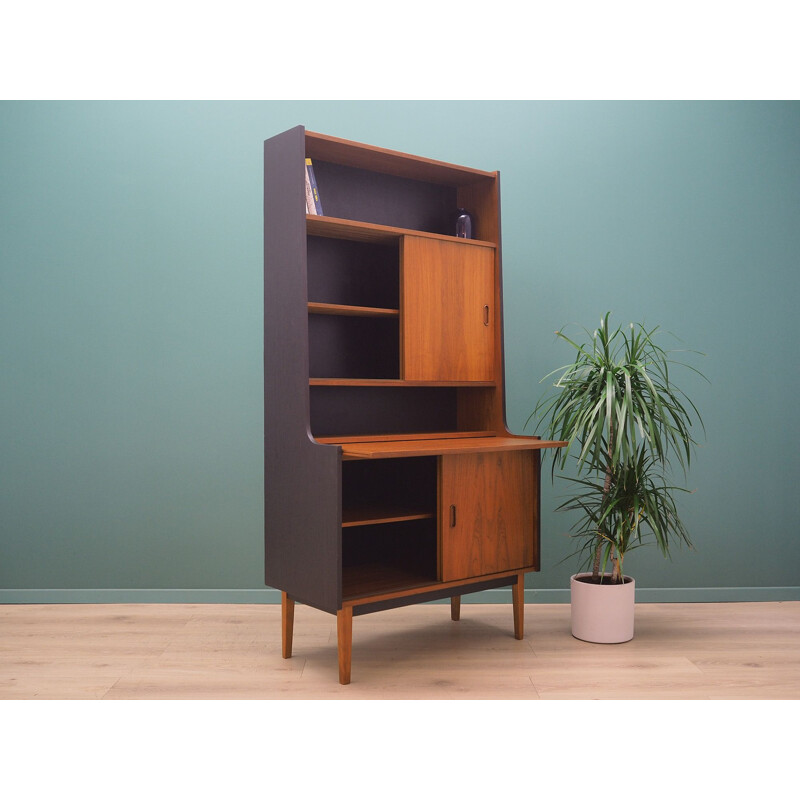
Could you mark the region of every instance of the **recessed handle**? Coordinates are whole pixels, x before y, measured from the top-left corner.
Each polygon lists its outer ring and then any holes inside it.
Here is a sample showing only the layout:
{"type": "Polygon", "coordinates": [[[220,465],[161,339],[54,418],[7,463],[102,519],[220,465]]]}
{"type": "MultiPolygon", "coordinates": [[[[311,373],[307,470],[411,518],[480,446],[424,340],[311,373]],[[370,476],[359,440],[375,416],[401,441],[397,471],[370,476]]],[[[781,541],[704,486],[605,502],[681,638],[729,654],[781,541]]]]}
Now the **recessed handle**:
{"type": "Polygon", "coordinates": [[[456,527],[456,505],[450,505],[450,527],[456,527]]]}
{"type": "Polygon", "coordinates": [[[484,325],[488,327],[489,325],[489,305],[487,304],[488,305],[484,305],[484,325]]]}

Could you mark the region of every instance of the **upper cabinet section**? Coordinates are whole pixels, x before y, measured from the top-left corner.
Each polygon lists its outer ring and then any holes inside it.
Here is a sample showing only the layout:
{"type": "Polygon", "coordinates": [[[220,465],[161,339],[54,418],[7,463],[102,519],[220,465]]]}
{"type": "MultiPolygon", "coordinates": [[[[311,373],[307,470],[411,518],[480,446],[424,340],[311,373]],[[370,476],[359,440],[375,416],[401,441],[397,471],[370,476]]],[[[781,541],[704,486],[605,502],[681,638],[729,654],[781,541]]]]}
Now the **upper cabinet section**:
{"type": "Polygon", "coordinates": [[[460,241],[433,240],[415,236],[405,236],[401,245],[401,371],[405,380],[426,381],[494,381],[494,345],[493,326],[495,310],[494,251],[487,247],[467,247],[460,241]]]}
{"type": "Polygon", "coordinates": [[[317,236],[389,244],[412,232],[439,237],[455,238],[455,220],[458,208],[466,208],[473,215],[474,225],[473,239],[460,241],[496,245],[499,237],[497,214],[497,173],[467,168],[305,131],[306,157],[311,158],[324,215],[308,218],[308,234],[317,236]]]}

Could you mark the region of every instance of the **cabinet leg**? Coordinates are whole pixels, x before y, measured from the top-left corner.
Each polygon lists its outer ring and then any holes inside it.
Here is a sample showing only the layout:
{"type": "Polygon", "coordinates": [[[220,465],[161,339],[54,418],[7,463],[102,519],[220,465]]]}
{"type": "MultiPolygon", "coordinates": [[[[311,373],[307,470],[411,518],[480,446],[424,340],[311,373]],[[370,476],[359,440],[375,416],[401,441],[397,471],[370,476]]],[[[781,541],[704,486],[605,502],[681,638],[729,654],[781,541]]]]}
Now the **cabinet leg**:
{"type": "Polygon", "coordinates": [[[282,610],[282,655],[284,659],[292,657],[292,650],[293,630],[295,601],[288,596],[286,592],[282,592],[282,598],[281,602],[282,610]]]}
{"type": "Polygon", "coordinates": [[[350,683],[351,675],[352,637],[352,625],[353,611],[352,606],[338,610],[337,615],[338,654],[339,674],[339,683],[345,685],[350,683]]]}
{"type": "Polygon", "coordinates": [[[512,598],[513,610],[514,632],[515,638],[519,640],[523,639],[524,623],[524,599],[525,577],[524,573],[520,573],[517,577],[517,581],[512,587],[512,598]]]}
{"type": "Polygon", "coordinates": [[[452,596],[451,599],[451,620],[456,621],[460,620],[461,596],[452,596]]]}

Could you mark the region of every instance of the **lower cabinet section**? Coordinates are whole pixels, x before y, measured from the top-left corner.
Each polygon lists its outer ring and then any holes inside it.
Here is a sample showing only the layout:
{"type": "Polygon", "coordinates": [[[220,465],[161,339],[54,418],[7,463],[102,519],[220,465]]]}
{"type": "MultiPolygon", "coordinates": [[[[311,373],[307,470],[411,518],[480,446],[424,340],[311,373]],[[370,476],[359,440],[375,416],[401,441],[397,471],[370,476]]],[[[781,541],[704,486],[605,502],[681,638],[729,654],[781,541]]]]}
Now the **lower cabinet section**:
{"type": "Polygon", "coordinates": [[[519,451],[351,461],[342,463],[342,599],[348,600],[506,572],[538,568],[538,451],[519,451]]]}

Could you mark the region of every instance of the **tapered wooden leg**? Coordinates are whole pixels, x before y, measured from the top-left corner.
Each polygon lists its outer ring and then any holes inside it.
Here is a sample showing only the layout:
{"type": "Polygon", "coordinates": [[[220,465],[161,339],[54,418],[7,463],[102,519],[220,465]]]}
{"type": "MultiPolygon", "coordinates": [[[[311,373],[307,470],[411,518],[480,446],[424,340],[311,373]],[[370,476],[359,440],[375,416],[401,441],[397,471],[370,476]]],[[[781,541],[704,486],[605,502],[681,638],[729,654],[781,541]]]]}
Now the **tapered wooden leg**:
{"type": "Polygon", "coordinates": [[[451,620],[456,621],[460,620],[461,596],[452,596],[451,599],[451,620]]]}
{"type": "Polygon", "coordinates": [[[338,657],[339,669],[339,680],[340,684],[345,685],[350,683],[351,675],[352,637],[352,625],[353,611],[352,606],[340,609],[337,614],[338,657]]]}
{"type": "Polygon", "coordinates": [[[294,611],[295,601],[288,596],[286,592],[282,592],[282,654],[283,658],[290,658],[292,654],[294,611]]]}
{"type": "Polygon", "coordinates": [[[524,573],[520,573],[517,577],[517,581],[512,587],[512,595],[514,630],[515,638],[519,640],[523,639],[524,623],[524,592],[525,578],[524,573]]]}

